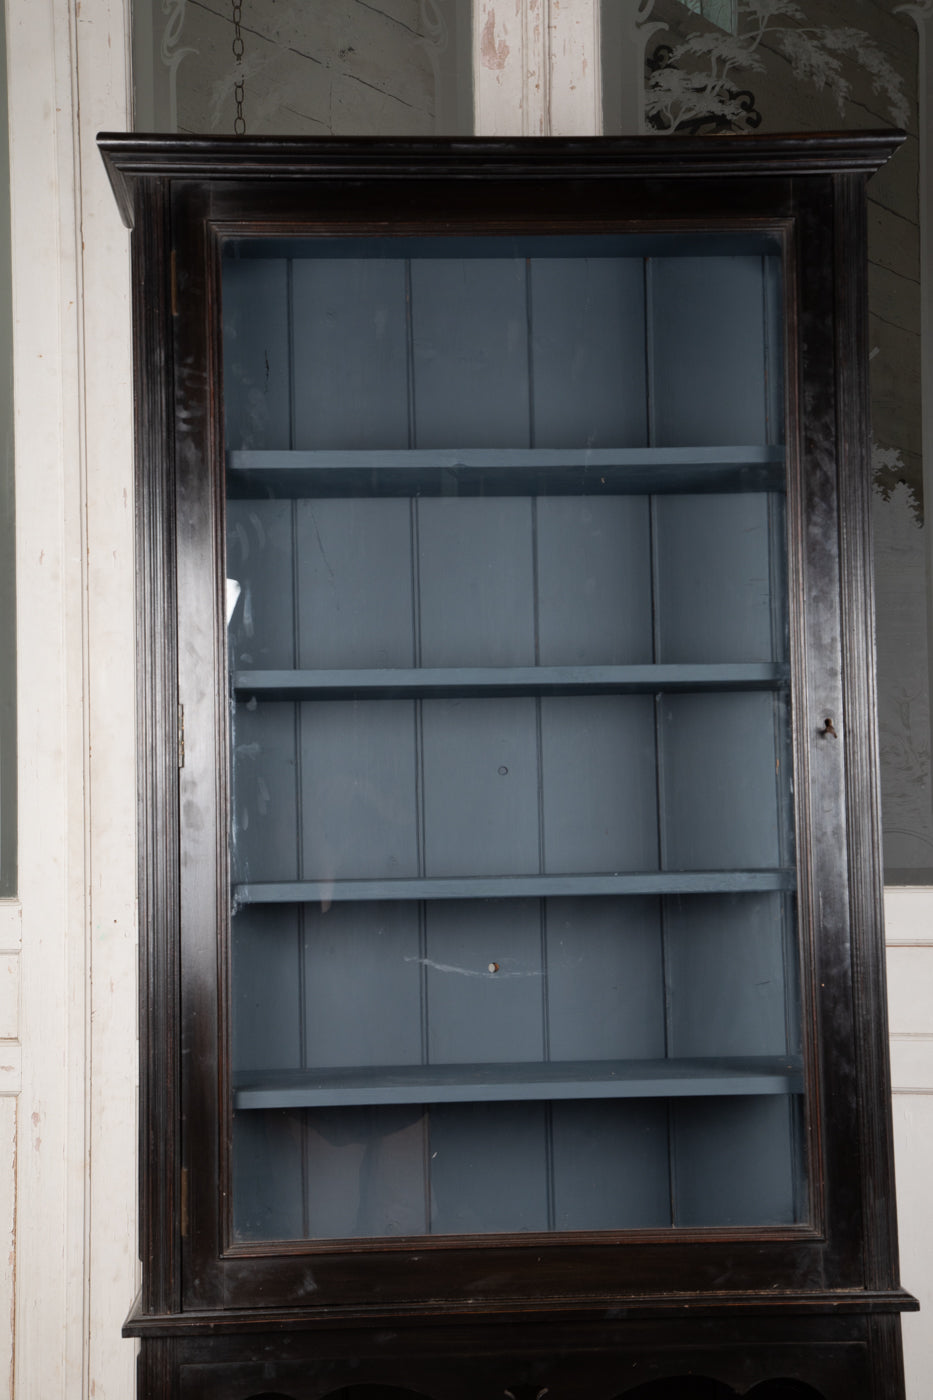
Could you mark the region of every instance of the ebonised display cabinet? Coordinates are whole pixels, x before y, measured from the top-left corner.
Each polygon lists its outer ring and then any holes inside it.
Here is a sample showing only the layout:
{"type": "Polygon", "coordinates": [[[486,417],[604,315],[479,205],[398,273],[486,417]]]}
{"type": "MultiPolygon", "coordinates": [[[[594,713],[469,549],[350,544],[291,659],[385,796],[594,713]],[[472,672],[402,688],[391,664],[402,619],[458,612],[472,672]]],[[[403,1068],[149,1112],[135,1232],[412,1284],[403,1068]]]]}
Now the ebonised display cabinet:
{"type": "Polygon", "coordinates": [[[146,1400],[369,1400],[415,1395],[434,1400],[728,1400],[898,1400],[903,1394],[898,1313],[914,1303],[898,1286],[889,1115],[874,701],[865,326],[865,181],[899,143],[889,132],[791,137],[410,141],[101,137],[101,148],[133,240],[138,445],[142,1291],[125,1329],[140,1340],[139,1395],[146,1400]]]}

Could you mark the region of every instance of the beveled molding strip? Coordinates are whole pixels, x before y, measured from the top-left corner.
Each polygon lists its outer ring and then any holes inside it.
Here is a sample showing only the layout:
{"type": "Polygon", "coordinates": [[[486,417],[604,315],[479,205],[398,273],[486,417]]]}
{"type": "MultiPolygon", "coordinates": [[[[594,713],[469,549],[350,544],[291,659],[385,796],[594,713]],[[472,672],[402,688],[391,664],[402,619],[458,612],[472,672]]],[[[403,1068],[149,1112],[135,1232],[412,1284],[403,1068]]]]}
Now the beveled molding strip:
{"type": "Polygon", "coordinates": [[[408,179],[464,178],[546,180],[669,176],[674,173],[691,177],[725,176],[742,178],[772,175],[871,174],[887,161],[905,139],[904,133],[889,129],[800,135],[755,133],[729,137],[498,137],[421,138],[173,137],[101,132],[97,140],[125,224],[133,227],[133,187],[138,177],[184,178],[189,180],[349,178],[408,179]]]}
{"type": "MultiPolygon", "coordinates": [[[[624,1310],[627,1321],[633,1314],[641,1318],[680,1316],[715,1316],[727,1311],[729,1316],[774,1316],[776,1312],[816,1315],[887,1314],[918,1311],[918,1300],[901,1288],[870,1290],[836,1290],[819,1293],[789,1292],[785,1294],[768,1292],[767,1296],[731,1293],[670,1295],[651,1297],[584,1299],[574,1304],[564,1299],[546,1300],[531,1310],[504,1301],[481,1311],[485,1320],[493,1310],[497,1317],[511,1317],[518,1325],[532,1313],[539,1321],[543,1315],[553,1324],[591,1312],[604,1322],[607,1308],[624,1310]]],[[[439,1307],[430,1304],[366,1307],[258,1313],[254,1310],[230,1309],[220,1316],[214,1311],[146,1315],[138,1297],[123,1326],[124,1337],[169,1337],[226,1332],[241,1334],[295,1332],[351,1321],[378,1325],[387,1318],[412,1324],[433,1322],[439,1307]]],[[[441,1310],[452,1323],[476,1321],[476,1308],[469,1304],[446,1303],[441,1310]]]]}

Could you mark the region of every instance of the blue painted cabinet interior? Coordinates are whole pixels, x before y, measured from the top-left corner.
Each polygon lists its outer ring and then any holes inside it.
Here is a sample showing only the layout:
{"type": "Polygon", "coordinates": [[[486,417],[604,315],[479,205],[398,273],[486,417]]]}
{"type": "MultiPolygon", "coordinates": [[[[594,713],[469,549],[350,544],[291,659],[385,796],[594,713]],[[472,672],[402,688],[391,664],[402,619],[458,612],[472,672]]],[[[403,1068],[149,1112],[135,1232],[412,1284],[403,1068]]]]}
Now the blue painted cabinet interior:
{"type": "Polygon", "coordinates": [[[244,1240],[795,1223],[806,1216],[786,617],[780,259],[764,242],[554,238],[231,243],[223,274],[227,476],[227,575],[239,589],[229,622],[232,730],[234,1228],[244,1240]]]}

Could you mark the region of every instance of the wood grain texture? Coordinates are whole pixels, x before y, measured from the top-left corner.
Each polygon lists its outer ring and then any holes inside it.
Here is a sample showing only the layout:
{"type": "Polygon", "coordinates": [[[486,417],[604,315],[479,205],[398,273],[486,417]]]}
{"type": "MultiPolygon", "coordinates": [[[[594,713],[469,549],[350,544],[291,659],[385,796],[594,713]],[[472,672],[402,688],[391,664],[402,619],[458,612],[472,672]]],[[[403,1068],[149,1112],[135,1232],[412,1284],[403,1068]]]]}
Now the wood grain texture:
{"type": "Polygon", "coordinates": [[[847,644],[844,677],[846,714],[856,755],[850,765],[847,787],[849,842],[849,880],[853,933],[853,971],[857,1023],[876,1026],[880,1034],[857,1037],[864,1143],[863,1207],[869,1220],[866,1242],[867,1282],[882,1285],[897,1277],[898,1263],[891,1114],[881,1109],[889,1093],[890,1075],[884,948],[883,879],[878,853],[881,842],[874,617],[873,573],[860,562],[871,557],[871,520],[869,488],[868,336],[866,301],[858,295],[859,273],[867,257],[866,212],[861,188],[851,177],[835,177],[835,195],[846,236],[837,231],[837,247],[836,358],[840,407],[840,488],[841,608],[847,644]]]}
{"type": "Polygon", "coordinates": [[[803,176],[827,171],[874,173],[903,142],[903,135],[892,131],[861,131],[824,135],[747,135],[740,143],[701,137],[667,137],[663,145],[639,138],[534,138],[512,139],[462,138],[454,142],[425,140],[375,141],[365,138],[335,138],[316,142],[307,139],[194,137],[171,141],[161,137],[102,133],[98,140],[125,223],[132,227],[131,181],[162,176],[200,180],[236,177],[262,180],[304,179],[314,175],[385,180],[407,174],[423,180],[443,176],[513,180],[537,174],[547,180],[665,175],[748,177],[763,174],[803,176]]]}
{"type": "Polygon", "coordinates": [[[178,1080],[178,1010],[175,992],[179,978],[177,773],[178,769],[178,698],[175,629],[164,625],[176,613],[173,424],[167,191],[160,181],[139,189],[141,236],[134,241],[134,352],[138,366],[148,368],[140,375],[136,403],[136,430],[139,453],[136,484],[139,585],[137,591],[139,673],[137,691],[137,721],[139,766],[140,1050],[140,1254],[144,1263],[143,1306],[158,1311],[180,1307],[179,1249],[178,1080]],[[146,988],[160,986],[167,994],[152,998],[146,988]],[[159,278],[160,294],[151,295],[153,277],[159,278]],[[150,1133],[146,1124],[162,1123],[159,1134],[150,1133]],[[159,471],[149,469],[152,461],[162,464],[159,471]]]}

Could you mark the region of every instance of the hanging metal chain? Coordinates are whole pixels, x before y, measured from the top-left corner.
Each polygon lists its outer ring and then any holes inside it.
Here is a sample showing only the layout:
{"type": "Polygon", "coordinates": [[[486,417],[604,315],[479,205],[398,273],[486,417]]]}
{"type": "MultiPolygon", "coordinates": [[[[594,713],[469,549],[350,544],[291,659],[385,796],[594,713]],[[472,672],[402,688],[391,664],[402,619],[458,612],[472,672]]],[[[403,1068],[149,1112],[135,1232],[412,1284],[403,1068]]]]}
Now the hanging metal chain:
{"type": "Polygon", "coordinates": [[[237,68],[234,89],[235,112],[234,127],[234,135],[243,136],[246,132],[246,124],[244,108],[245,80],[242,73],[242,63],[244,52],[244,42],[241,29],[242,11],[242,0],[232,0],[232,19],[234,27],[234,35],[232,45],[232,51],[237,68]]]}

